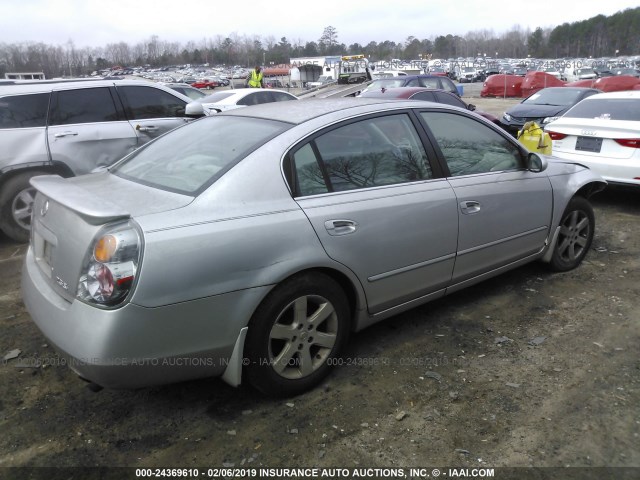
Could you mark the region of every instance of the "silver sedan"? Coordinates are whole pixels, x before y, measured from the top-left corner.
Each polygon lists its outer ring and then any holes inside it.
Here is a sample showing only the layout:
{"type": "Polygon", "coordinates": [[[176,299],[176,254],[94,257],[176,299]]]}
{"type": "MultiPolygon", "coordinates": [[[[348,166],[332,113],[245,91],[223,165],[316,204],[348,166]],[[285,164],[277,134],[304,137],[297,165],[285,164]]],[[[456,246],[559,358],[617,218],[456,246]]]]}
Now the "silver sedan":
{"type": "Polygon", "coordinates": [[[579,164],[552,161],[528,151],[494,125],[465,110],[427,102],[343,99],[271,103],[207,117],[160,137],[103,172],[67,179],[55,176],[36,177],[31,182],[37,191],[31,240],[23,271],[23,298],[35,323],[78,375],[96,385],[114,388],[133,388],[217,375],[233,386],[245,380],[268,395],[295,395],[317,385],[337,361],[350,332],[537,259],[559,272],[577,267],[589,250],[596,225],[588,197],[606,186],[602,178],[579,164]]]}

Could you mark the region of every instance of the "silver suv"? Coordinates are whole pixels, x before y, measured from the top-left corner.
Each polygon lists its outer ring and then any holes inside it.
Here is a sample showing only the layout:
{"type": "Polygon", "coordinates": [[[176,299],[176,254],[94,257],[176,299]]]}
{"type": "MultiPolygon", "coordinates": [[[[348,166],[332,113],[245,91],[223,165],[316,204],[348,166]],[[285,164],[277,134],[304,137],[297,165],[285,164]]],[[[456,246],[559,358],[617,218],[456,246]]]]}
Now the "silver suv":
{"type": "Polygon", "coordinates": [[[28,241],[34,192],[29,183],[30,177],[46,174],[56,174],[69,177],[88,173],[98,167],[107,166],[154,138],[190,120],[185,114],[185,106],[191,99],[166,87],[150,83],[123,80],[113,81],[96,80],[76,82],[31,82],[0,85],[0,229],[10,238],[20,241],[28,241]]]}

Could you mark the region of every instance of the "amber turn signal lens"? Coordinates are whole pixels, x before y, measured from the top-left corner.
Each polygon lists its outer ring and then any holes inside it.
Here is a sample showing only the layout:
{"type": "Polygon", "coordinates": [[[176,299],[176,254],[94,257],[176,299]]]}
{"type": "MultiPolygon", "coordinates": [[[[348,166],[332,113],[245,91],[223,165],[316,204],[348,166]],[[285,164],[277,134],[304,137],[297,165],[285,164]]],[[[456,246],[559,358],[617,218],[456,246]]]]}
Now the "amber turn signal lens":
{"type": "Polygon", "coordinates": [[[117,242],[116,238],[112,235],[105,235],[98,240],[94,249],[94,255],[95,259],[99,262],[105,263],[110,261],[117,248],[117,242]]]}

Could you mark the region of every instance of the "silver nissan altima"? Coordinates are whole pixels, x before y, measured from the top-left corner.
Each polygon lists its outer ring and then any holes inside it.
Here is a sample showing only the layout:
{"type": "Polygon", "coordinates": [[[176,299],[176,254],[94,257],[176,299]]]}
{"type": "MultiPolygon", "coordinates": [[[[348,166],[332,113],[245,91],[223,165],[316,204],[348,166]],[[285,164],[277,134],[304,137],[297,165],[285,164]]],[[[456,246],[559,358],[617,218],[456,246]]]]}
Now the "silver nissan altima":
{"type": "Polygon", "coordinates": [[[201,119],[162,136],[102,172],[74,178],[43,176],[31,179],[37,193],[33,210],[31,241],[24,267],[22,287],[25,304],[38,327],[80,377],[102,387],[133,388],[217,375],[233,386],[246,381],[268,395],[295,395],[317,385],[336,362],[351,332],[534,260],[546,261],[554,271],[576,268],[589,250],[596,224],[588,197],[606,186],[604,179],[579,164],[548,160],[528,151],[503,131],[468,111],[429,102],[342,99],[268,103],[201,119]]]}

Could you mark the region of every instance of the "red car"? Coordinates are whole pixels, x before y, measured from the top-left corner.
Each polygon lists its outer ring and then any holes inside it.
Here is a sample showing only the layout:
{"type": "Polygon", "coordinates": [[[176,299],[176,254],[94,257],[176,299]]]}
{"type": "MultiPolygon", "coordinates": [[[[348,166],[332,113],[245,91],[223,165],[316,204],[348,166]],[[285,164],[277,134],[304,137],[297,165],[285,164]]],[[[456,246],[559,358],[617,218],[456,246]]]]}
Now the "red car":
{"type": "Polygon", "coordinates": [[[191,84],[192,87],[199,88],[213,89],[216,87],[220,86],[220,83],[216,81],[204,78],[203,79],[199,79],[195,82],[191,84]]]}
{"type": "Polygon", "coordinates": [[[445,90],[422,87],[396,87],[396,88],[369,90],[360,94],[358,97],[367,98],[409,99],[414,100],[421,100],[450,105],[472,111],[499,126],[500,122],[498,118],[491,114],[486,112],[476,110],[475,105],[466,103],[457,96],[445,90]]]}

